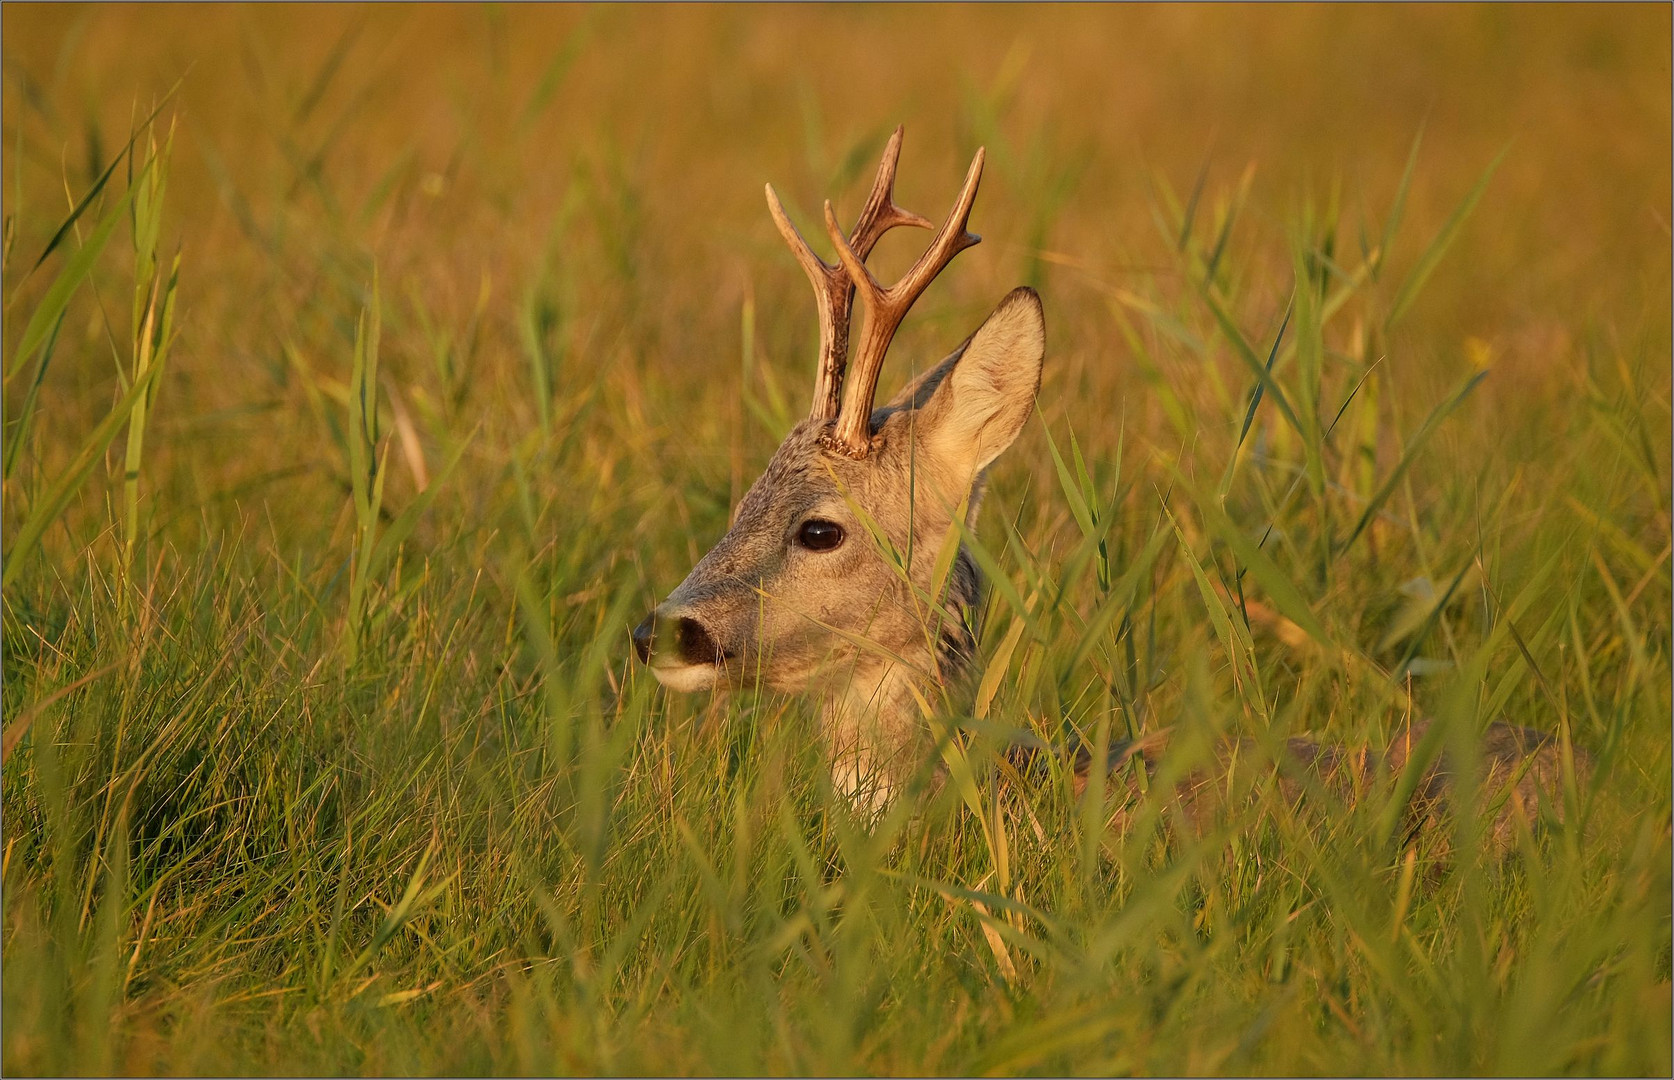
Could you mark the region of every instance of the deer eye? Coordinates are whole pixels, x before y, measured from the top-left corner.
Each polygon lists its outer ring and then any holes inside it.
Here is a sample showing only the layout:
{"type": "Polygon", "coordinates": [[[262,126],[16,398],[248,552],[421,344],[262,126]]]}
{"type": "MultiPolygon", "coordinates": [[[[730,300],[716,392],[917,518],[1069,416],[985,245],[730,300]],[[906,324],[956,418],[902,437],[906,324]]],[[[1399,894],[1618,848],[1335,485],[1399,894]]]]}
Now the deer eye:
{"type": "Polygon", "coordinates": [[[797,542],[803,547],[813,551],[827,551],[837,548],[844,540],[844,531],[838,524],[822,519],[810,519],[800,526],[797,536],[797,542]]]}

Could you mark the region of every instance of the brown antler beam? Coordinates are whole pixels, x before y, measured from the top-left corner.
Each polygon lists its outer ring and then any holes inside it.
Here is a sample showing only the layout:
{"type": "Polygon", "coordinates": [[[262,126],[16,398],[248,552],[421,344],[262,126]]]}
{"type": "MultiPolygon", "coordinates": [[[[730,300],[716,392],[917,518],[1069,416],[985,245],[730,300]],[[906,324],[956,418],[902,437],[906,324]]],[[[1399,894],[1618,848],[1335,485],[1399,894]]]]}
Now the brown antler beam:
{"type": "MultiPolygon", "coordinates": [[[[810,417],[816,420],[829,420],[837,417],[846,364],[854,281],[841,262],[831,266],[815,254],[789,218],[771,184],[766,185],[766,198],[773,221],[814,288],[819,320],[821,343],[810,417]]],[[[845,246],[864,260],[884,233],[897,226],[934,227],[928,219],[897,206],[893,200],[893,185],[903,138],[903,128],[898,126],[887,143],[870,195],[845,246]]]]}
{"type": "Polygon", "coordinates": [[[966,229],[979,184],[985,158],[985,149],[978,148],[954,206],[928,248],[900,280],[886,290],[864,266],[864,255],[844,240],[830,202],[825,203],[825,223],[842,265],[859,295],[865,315],[855,359],[842,388],[842,400],[831,442],[837,449],[853,457],[864,457],[871,445],[870,417],[883,361],[897,328],[918,297],[959,252],[981,241],[966,229]]]}

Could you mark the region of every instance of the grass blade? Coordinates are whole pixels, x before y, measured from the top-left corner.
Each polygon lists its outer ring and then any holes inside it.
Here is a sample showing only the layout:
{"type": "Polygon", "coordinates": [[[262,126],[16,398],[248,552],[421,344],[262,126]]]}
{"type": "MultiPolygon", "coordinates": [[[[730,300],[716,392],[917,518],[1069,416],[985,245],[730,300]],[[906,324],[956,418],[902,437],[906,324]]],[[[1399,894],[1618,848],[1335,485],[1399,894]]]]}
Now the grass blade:
{"type": "MultiPolygon", "coordinates": [[[[124,220],[136,189],[131,186],[100,220],[88,239],[67,261],[31,315],[19,344],[6,368],[5,377],[8,381],[20,370],[23,363],[41,344],[64,313],[72,297],[86,279],[117,226],[124,220]]],[[[135,183],[143,182],[144,171],[135,183]]]]}
{"type": "Polygon", "coordinates": [[[1294,583],[1277,566],[1258,544],[1237,527],[1214,502],[1199,495],[1184,474],[1171,465],[1175,485],[1191,496],[1198,511],[1209,530],[1230,548],[1245,570],[1261,585],[1280,612],[1303,629],[1320,644],[1334,648],[1332,639],[1294,583]]]}
{"type": "Polygon", "coordinates": [[[0,588],[12,584],[46,531],[58,518],[128,419],[136,403],[149,391],[161,368],[153,366],[135,382],[94,430],[86,438],[69,465],[40,497],[31,505],[29,513],[9,544],[3,573],[0,577],[0,588]]]}
{"type": "Polygon", "coordinates": [[[1364,531],[1391,495],[1400,480],[1441,422],[1454,411],[1488,374],[1486,369],[1475,373],[1452,395],[1434,408],[1426,418],[1419,430],[1407,444],[1397,464],[1368,502],[1349,537],[1338,549],[1338,554],[1350,547],[1364,531]]]}
{"type": "Polygon", "coordinates": [[[1494,173],[1509,151],[1508,145],[1490,163],[1463,202],[1459,205],[1410,272],[1398,290],[1385,323],[1386,328],[1394,326],[1411,306],[1428,278],[1443,257],[1484,192],[1494,173]]]}
{"type": "Polygon", "coordinates": [[[1369,260],[1372,278],[1376,281],[1387,258],[1403,215],[1424,134],[1424,128],[1422,124],[1413,140],[1391,207],[1378,247],[1369,260]]]}

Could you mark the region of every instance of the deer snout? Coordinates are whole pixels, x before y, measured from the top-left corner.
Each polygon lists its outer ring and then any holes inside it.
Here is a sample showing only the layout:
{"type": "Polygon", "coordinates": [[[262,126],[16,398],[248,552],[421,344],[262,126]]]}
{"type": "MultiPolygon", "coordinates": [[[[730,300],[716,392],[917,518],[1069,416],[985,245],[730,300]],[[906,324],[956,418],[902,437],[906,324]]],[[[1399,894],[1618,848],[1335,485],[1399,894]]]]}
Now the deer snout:
{"type": "Polygon", "coordinates": [[[723,663],[730,655],[700,621],[688,615],[665,611],[659,608],[646,617],[632,632],[635,650],[641,661],[654,667],[716,665],[723,663]]]}
{"type": "Polygon", "coordinates": [[[652,655],[656,615],[654,611],[633,629],[631,636],[636,654],[642,663],[649,663],[652,655]]]}

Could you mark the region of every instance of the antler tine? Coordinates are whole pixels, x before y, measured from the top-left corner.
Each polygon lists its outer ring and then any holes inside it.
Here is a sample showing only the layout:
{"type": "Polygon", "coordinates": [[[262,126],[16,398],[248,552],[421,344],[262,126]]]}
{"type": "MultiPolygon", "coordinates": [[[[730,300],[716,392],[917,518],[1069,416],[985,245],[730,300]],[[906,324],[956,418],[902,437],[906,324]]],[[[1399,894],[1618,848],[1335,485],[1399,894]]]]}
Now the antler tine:
{"type": "Polygon", "coordinates": [[[851,287],[840,267],[832,267],[816,255],[787,216],[770,182],[766,187],[766,197],[770,213],[781,235],[803,269],[814,291],[821,340],[813,404],[809,415],[816,419],[828,419],[836,415],[842,375],[846,362],[851,287]]]}
{"type": "MultiPolygon", "coordinates": [[[[816,255],[789,218],[771,184],[766,185],[767,206],[779,232],[799,262],[814,289],[821,334],[821,346],[810,418],[827,421],[838,415],[841,386],[847,359],[853,283],[840,260],[837,265],[828,264],[816,255]]],[[[898,126],[887,144],[874,184],[848,242],[863,261],[884,233],[898,226],[935,227],[929,220],[897,206],[893,200],[893,184],[903,137],[903,128],[898,126]]]]}
{"type": "Polygon", "coordinates": [[[984,165],[985,149],[978,148],[953,209],[927,249],[901,279],[886,290],[865,267],[863,257],[843,239],[829,200],[825,206],[825,224],[843,265],[860,296],[865,315],[860,345],[845,385],[833,440],[837,448],[854,457],[864,457],[871,444],[870,417],[882,364],[897,327],[918,297],[959,252],[981,241],[966,228],[984,165]]]}
{"type": "Polygon", "coordinates": [[[875,178],[872,190],[850,235],[849,243],[861,260],[867,258],[878,240],[889,230],[898,226],[911,226],[933,230],[934,223],[922,216],[897,206],[893,200],[893,186],[904,134],[904,126],[898,126],[888,141],[875,178]]]}

